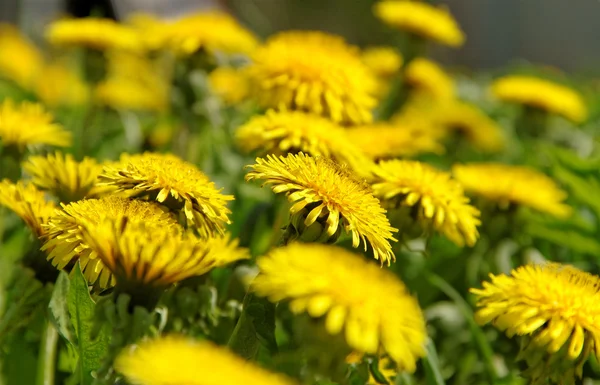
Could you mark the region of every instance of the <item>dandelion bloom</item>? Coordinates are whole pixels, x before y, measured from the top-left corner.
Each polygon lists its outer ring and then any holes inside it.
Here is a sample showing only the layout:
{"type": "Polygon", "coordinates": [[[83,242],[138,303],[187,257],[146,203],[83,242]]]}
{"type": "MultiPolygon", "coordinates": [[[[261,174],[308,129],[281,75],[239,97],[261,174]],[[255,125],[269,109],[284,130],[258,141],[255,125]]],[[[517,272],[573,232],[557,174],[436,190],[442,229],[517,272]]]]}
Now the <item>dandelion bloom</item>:
{"type": "Polygon", "coordinates": [[[117,371],[123,374],[132,385],[170,385],[174,384],[197,385],[294,385],[293,381],[274,373],[269,372],[235,355],[223,347],[219,347],[208,341],[198,341],[182,336],[172,335],[151,340],[147,340],[127,348],[120,353],[115,362],[115,367],[117,371]]]}
{"type": "Polygon", "coordinates": [[[90,98],[90,87],[75,71],[62,62],[56,62],[44,66],[36,79],[34,91],[38,98],[46,105],[55,107],[60,106],[80,106],[86,104],[90,98]]]}
{"type": "Polygon", "coordinates": [[[600,306],[600,278],[571,266],[552,263],[539,265],[528,265],[515,268],[510,275],[490,275],[490,282],[483,282],[483,289],[470,289],[477,299],[476,320],[481,324],[491,323],[497,328],[505,332],[510,338],[518,334],[522,341],[519,358],[527,363],[528,367],[524,375],[531,379],[531,383],[540,385],[549,383],[576,384],[575,377],[581,378],[583,366],[591,352],[600,357],[600,306]]]}
{"type": "Polygon", "coordinates": [[[3,146],[14,146],[22,151],[26,147],[36,145],[51,145],[55,146],[66,147],[70,145],[72,140],[71,133],[67,131],[57,123],[53,123],[54,118],[50,113],[45,111],[44,107],[40,104],[28,102],[24,102],[17,104],[10,99],[6,99],[0,105],[0,139],[3,146]]]}
{"type": "Polygon", "coordinates": [[[43,56],[36,46],[20,33],[18,29],[12,25],[0,23],[0,77],[8,79],[25,89],[30,89],[38,75],[43,65],[43,56]]]}
{"type": "Polygon", "coordinates": [[[327,117],[336,122],[344,124],[358,124],[367,123],[372,120],[372,109],[376,103],[374,96],[376,84],[376,78],[361,60],[358,48],[349,45],[340,37],[319,32],[310,32],[291,31],[280,33],[272,37],[253,54],[253,62],[248,69],[257,100],[265,107],[307,111],[327,117]]]}
{"type": "Polygon", "coordinates": [[[75,161],[72,155],[62,153],[57,151],[53,154],[49,154],[45,156],[30,156],[22,166],[32,177],[32,183],[41,189],[49,191],[61,201],[66,203],[77,200],[82,199],[90,194],[97,181],[98,176],[102,170],[102,165],[98,164],[95,159],[86,157],[81,162],[75,161]]]}
{"type": "Polygon", "coordinates": [[[48,253],[48,259],[60,270],[71,267],[78,259],[81,265],[82,272],[90,284],[98,283],[103,288],[114,285],[114,279],[110,272],[99,258],[96,251],[90,248],[89,244],[85,241],[83,235],[86,228],[94,232],[99,224],[108,219],[119,220],[126,217],[129,222],[144,222],[148,228],[154,228],[170,235],[177,233],[180,229],[179,225],[173,216],[168,213],[159,205],[153,202],[148,202],[115,197],[109,197],[100,199],[87,199],[62,205],[64,210],[57,210],[56,214],[50,218],[45,228],[47,234],[45,243],[41,248],[48,253]]]}
{"type": "Polygon", "coordinates": [[[285,193],[292,205],[290,209],[290,223],[304,240],[307,236],[323,242],[335,240],[342,228],[352,234],[352,244],[356,249],[362,240],[366,251],[368,241],[373,249],[374,258],[388,263],[395,258],[388,240],[395,240],[391,234],[397,230],[391,227],[383,209],[378,201],[371,193],[370,186],[356,178],[352,173],[325,157],[312,157],[301,153],[278,157],[269,155],[266,159],[257,158],[251,172],[246,175],[246,180],[262,179],[265,184],[271,184],[274,193],[285,193]]]}
{"type": "Polygon", "coordinates": [[[194,227],[202,237],[207,237],[217,234],[224,234],[224,225],[230,223],[228,216],[230,212],[226,205],[228,200],[234,200],[233,196],[221,194],[212,181],[195,166],[171,154],[145,153],[140,155],[123,155],[120,163],[112,166],[105,166],[103,173],[99,176],[102,185],[115,187],[117,193],[136,198],[144,197],[158,202],[173,210],[182,211],[185,215],[189,225],[194,227]]]}
{"type": "Polygon", "coordinates": [[[492,84],[491,89],[493,95],[499,99],[504,101],[517,103],[541,109],[560,115],[577,123],[583,122],[587,116],[587,109],[584,101],[580,94],[574,90],[565,86],[546,80],[529,76],[512,75],[498,79],[492,84]]]}
{"type": "Polygon", "coordinates": [[[434,41],[448,46],[457,47],[462,45],[465,41],[465,37],[456,21],[448,11],[441,7],[436,7],[424,2],[401,0],[382,0],[374,5],[374,12],[377,17],[385,23],[391,26],[434,41]]]}
{"type": "Polygon", "coordinates": [[[22,219],[38,239],[45,234],[45,230],[42,226],[47,223],[50,216],[52,216],[56,209],[56,205],[51,201],[46,200],[43,192],[36,189],[35,185],[19,181],[15,184],[8,180],[4,180],[0,182],[0,206],[4,206],[12,211],[22,219]]]}
{"type": "Polygon", "coordinates": [[[256,260],[260,270],[250,289],[274,302],[289,301],[290,310],[296,314],[304,312],[315,318],[323,317],[326,330],[333,335],[344,332],[347,345],[359,352],[376,355],[382,349],[396,362],[401,370],[412,372],[416,369],[416,360],[423,355],[426,336],[425,321],[417,300],[410,295],[402,282],[392,273],[381,268],[360,256],[339,247],[328,245],[294,243],[274,250],[266,256],[256,260]]]}
{"type": "Polygon", "coordinates": [[[401,206],[414,207],[415,219],[427,227],[432,227],[460,246],[464,245],[473,246],[479,237],[477,227],[481,223],[479,219],[480,214],[479,210],[469,204],[469,199],[465,196],[462,186],[456,181],[452,179],[449,173],[437,170],[427,164],[416,161],[400,160],[381,161],[373,170],[374,178],[372,184],[374,195],[380,199],[385,207],[393,207],[397,208],[401,206]]]}
{"type": "Polygon", "coordinates": [[[438,100],[449,100],[453,98],[455,94],[455,88],[454,81],[444,70],[440,65],[428,59],[422,58],[417,58],[407,65],[405,69],[405,81],[419,91],[432,97],[438,100]]]}
{"type": "Polygon", "coordinates": [[[378,77],[388,79],[399,73],[403,63],[403,57],[397,50],[391,47],[379,46],[369,47],[363,50],[361,54],[361,58],[364,64],[378,77]]]}
{"type": "Polygon", "coordinates": [[[464,187],[467,191],[499,204],[500,208],[506,208],[511,204],[527,206],[539,211],[562,217],[568,216],[571,212],[571,208],[563,202],[568,195],[550,178],[536,170],[527,167],[502,164],[498,163],[472,163],[461,165],[454,165],[452,171],[455,177],[464,187]]]}
{"type": "Polygon", "coordinates": [[[232,105],[240,103],[247,99],[249,97],[250,91],[249,79],[244,69],[238,69],[230,67],[219,67],[212,71],[209,75],[208,79],[211,90],[227,105],[232,105]]]}

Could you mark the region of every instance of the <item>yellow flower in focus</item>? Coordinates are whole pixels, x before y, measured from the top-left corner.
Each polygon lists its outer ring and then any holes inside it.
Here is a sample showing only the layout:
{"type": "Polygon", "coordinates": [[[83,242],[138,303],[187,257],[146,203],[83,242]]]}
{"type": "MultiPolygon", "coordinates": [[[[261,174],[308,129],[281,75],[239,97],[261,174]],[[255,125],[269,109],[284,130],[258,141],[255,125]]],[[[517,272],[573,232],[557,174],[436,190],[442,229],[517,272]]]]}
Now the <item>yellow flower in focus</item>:
{"type": "Polygon", "coordinates": [[[493,163],[472,163],[461,165],[454,165],[452,171],[455,177],[464,187],[467,191],[499,204],[500,208],[506,208],[511,204],[527,206],[539,211],[551,214],[558,217],[565,217],[571,214],[571,208],[563,202],[568,195],[550,178],[536,170],[527,167],[493,163]]]}
{"type": "Polygon", "coordinates": [[[229,67],[218,67],[209,74],[208,80],[212,91],[228,105],[232,105],[240,103],[248,98],[250,91],[249,79],[243,69],[237,69],[229,67]]]}
{"type": "Polygon", "coordinates": [[[78,259],[81,265],[82,272],[90,284],[98,283],[102,289],[114,285],[114,278],[98,256],[96,251],[92,249],[84,238],[85,229],[91,232],[96,231],[99,224],[106,220],[113,220],[117,221],[126,218],[128,222],[138,223],[143,222],[147,229],[153,229],[172,236],[182,230],[175,218],[156,203],[113,197],[99,199],[87,199],[67,204],[50,219],[45,229],[47,234],[45,243],[41,248],[48,253],[48,259],[60,270],[71,267],[78,259]]]}
{"type": "Polygon", "coordinates": [[[446,9],[433,6],[425,2],[402,0],[382,0],[374,5],[374,12],[377,17],[385,23],[395,28],[403,30],[422,37],[449,46],[458,47],[464,44],[465,37],[456,21],[446,9]]]}
{"type": "Polygon", "coordinates": [[[90,98],[90,87],[71,69],[62,63],[54,63],[44,67],[37,78],[35,86],[35,92],[37,96],[44,104],[55,107],[60,106],[78,106],[86,104],[90,98]]]}
{"type": "Polygon", "coordinates": [[[469,199],[465,196],[462,186],[456,181],[452,179],[449,173],[437,170],[426,164],[416,161],[392,160],[380,162],[373,170],[375,177],[372,183],[374,195],[379,198],[384,206],[397,208],[401,206],[414,207],[415,219],[427,227],[432,227],[460,246],[464,245],[473,246],[479,237],[477,228],[481,223],[479,219],[480,214],[479,210],[469,204],[469,199]]]}
{"type": "Polygon", "coordinates": [[[77,46],[86,47],[99,50],[106,50],[110,49],[127,51],[132,52],[142,52],[144,48],[140,37],[135,30],[127,26],[122,25],[110,19],[88,17],[79,19],[63,19],[52,22],[47,28],[46,33],[46,38],[52,45],[61,46],[77,46]]]}
{"type": "Polygon", "coordinates": [[[50,145],[62,147],[70,146],[72,139],[71,133],[67,131],[57,123],[52,123],[54,119],[52,115],[44,110],[44,107],[40,104],[28,102],[24,102],[17,104],[10,99],[5,99],[0,105],[0,140],[3,147],[14,146],[23,151],[27,146],[40,145],[50,145]]]}
{"type": "Polygon", "coordinates": [[[159,202],[171,209],[183,212],[189,225],[194,227],[203,238],[218,234],[224,234],[224,225],[230,223],[228,216],[230,212],[226,205],[228,200],[234,200],[233,196],[223,194],[215,186],[213,182],[195,166],[171,154],[145,153],[140,155],[123,155],[120,164],[112,166],[105,166],[104,171],[100,176],[101,185],[112,186],[117,189],[117,193],[121,193],[129,197],[141,198],[142,197],[159,202]]]}
{"type": "Polygon", "coordinates": [[[43,65],[43,58],[41,53],[36,46],[20,33],[18,29],[11,25],[0,23],[0,77],[8,79],[25,89],[30,89],[39,72],[43,65]]]}
{"type": "Polygon", "coordinates": [[[49,217],[53,215],[56,209],[56,205],[51,201],[46,200],[43,192],[36,189],[34,185],[18,181],[16,184],[6,179],[0,182],[0,205],[8,208],[21,218],[31,230],[36,237],[42,237],[45,233],[43,225],[47,223],[49,217]]]}
{"type": "Polygon", "coordinates": [[[360,256],[336,246],[312,244],[299,244],[295,243],[275,250],[257,260],[260,272],[252,283],[251,289],[273,302],[289,301],[290,310],[296,314],[306,312],[312,317],[324,319],[326,330],[333,335],[344,332],[347,345],[362,353],[376,354],[382,349],[394,360],[402,371],[415,372],[417,359],[423,356],[426,337],[425,321],[416,299],[411,296],[402,282],[392,273],[379,267],[360,256]]]}
{"type": "Polygon", "coordinates": [[[426,58],[417,58],[407,65],[405,69],[405,81],[420,92],[428,95],[438,100],[449,100],[455,97],[455,89],[454,80],[448,75],[440,65],[426,58]]]}
{"type": "Polygon", "coordinates": [[[289,110],[302,110],[327,117],[336,122],[344,124],[362,124],[372,121],[372,109],[376,103],[374,96],[376,84],[376,78],[361,60],[358,48],[349,45],[340,37],[319,32],[302,31],[281,32],[268,40],[265,45],[259,48],[253,56],[254,61],[248,69],[256,99],[265,107],[278,108],[285,108],[289,110]]]}
{"type": "Polygon", "coordinates": [[[67,203],[82,199],[89,196],[97,181],[98,176],[102,170],[102,165],[98,164],[95,159],[86,157],[81,162],[75,161],[72,155],[62,153],[57,151],[55,154],[49,154],[45,156],[30,156],[22,166],[32,177],[32,183],[41,189],[49,191],[62,202],[67,203]]]}
{"type": "Polygon", "coordinates": [[[483,289],[470,289],[477,298],[478,310],[475,317],[480,324],[492,323],[496,328],[506,332],[509,337],[519,335],[522,341],[519,359],[526,361],[528,368],[523,374],[536,385],[551,383],[562,384],[576,384],[575,377],[582,378],[582,368],[591,352],[600,357],[600,294],[598,290],[600,286],[600,278],[571,266],[554,263],[540,265],[528,265],[515,268],[510,275],[490,275],[490,282],[483,282],[483,289]]]}
{"type": "Polygon", "coordinates": [[[574,90],[565,86],[546,80],[529,76],[524,76],[515,75],[511,76],[506,76],[496,80],[491,86],[491,90],[494,96],[499,99],[504,101],[517,103],[538,108],[560,115],[577,123],[583,122],[587,117],[587,109],[584,101],[580,94],[574,90]]]}
{"type": "Polygon", "coordinates": [[[391,227],[383,209],[370,190],[370,186],[359,180],[347,170],[325,157],[310,157],[301,152],[297,155],[293,154],[277,157],[268,155],[266,159],[256,158],[256,164],[249,166],[253,169],[245,176],[248,181],[258,179],[264,180],[264,184],[271,184],[274,193],[285,193],[292,205],[290,209],[290,223],[299,233],[302,239],[326,242],[332,240],[343,229],[352,235],[352,246],[357,248],[362,240],[366,251],[368,241],[373,249],[374,258],[384,263],[395,259],[389,240],[395,240],[391,234],[397,230],[391,227]]]}
{"type": "Polygon", "coordinates": [[[385,47],[369,47],[363,50],[361,54],[361,58],[364,64],[377,76],[384,79],[389,79],[398,73],[402,67],[403,61],[401,54],[391,47],[385,47]]]}
{"type": "Polygon", "coordinates": [[[219,347],[208,341],[196,341],[188,337],[172,335],[142,342],[137,345],[131,346],[123,350],[115,361],[115,369],[126,377],[129,383],[137,385],[171,385],[175,384],[200,385],[294,385],[293,381],[277,374],[271,373],[232,353],[225,348],[219,347]]]}

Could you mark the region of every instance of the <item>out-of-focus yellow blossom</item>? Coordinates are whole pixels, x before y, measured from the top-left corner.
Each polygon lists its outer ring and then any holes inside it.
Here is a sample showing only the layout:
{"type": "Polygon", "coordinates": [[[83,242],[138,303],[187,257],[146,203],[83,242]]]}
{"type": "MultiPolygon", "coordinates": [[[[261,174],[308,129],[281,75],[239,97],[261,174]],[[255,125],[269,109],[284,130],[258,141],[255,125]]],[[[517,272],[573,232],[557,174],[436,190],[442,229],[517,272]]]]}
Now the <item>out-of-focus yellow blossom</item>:
{"type": "Polygon", "coordinates": [[[120,163],[112,166],[105,166],[104,171],[100,176],[101,185],[114,186],[117,192],[129,197],[144,198],[156,201],[171,209],[183,212],[189,225],[194,227],[202,237],[208,237],[218,234],[224,234],[224,225],[230,223],[228,216],[230,212],[226,205],[227,201],[235,199],[230,195],[224,195],[215,186],[213,182],[194,165],[170,154],[146,153],[135,155],[123,155],[120,163]]]}
{"type": "Polygon", "coordinates": [[[80,162],[76,161],[72,155],[62,153],[57,151],[55,154],[49,154],[45,156],[30,156],[22,166],[32,177],[32,183],[36,185],[40,189],[49,191],[61,201],[66,203],[82,199],[89,196],[97,181],[98,176],[102,170],[102,165],[98,164],[95,159],[86,157],[80,162]]]}
{"type": "Polygon", "coordinates": [[[88,84],[71,69],[63,63],[57,62],[45,66],[40,72],[36,79],[35,90],[36,95],[44,104],[55,107],[60,106],[77,106],[86,104],[90,98],[90,88],[88,84]]]}
{"type": "Polygon", "coordinates": [[[462,186],[456,181],[452,179],[449,173],[437,170],[426,164],[416,161],[394,160],[380,162],[373,170],[374,178],[372,185],[375,196],[379,198],[384,206],[397,208],[401,206],[415,207],[415,220],[419,221],[425,228],[432,227],[460,246],[466,245],[473,246],[479,237],[477,228],[481,223],[479,210],[469,204],[469,199],[465,196],[462,186]]]}
{"type": "Polygon", "coordinates": [[[177,129],[177,122],[173,121],[169,121],[161,120],[150,132],[147,137],[147,142],[154,148],[162,148],[172,141],[173,136],[177,129]]]}
{"type": "Polygon", "coordinates": [[[356,351],[372,354],[378,353],[381,349],[389,355],[403,371],[414,372],[417,359],[425,354],[424,347],[426,338],[425,321],[416,299],[411,296],[405,286],[395,275],[360,256],[336,246],[294,243],[274,250],[257,261],[260,271],[250,287],[259,295],[267,297],[271,302],[289,301],[290,310],[295,313],[307,312],[311,317],[324,319],[326,330],[333,335],[344,332],[347,344],[356,351]]]}
{"type": "Polygon", "coordinates": [[[583,122],[587,117],[587,108],[581,95],[571,88],[546,80],[530,76],[511,75],[497,79],[492,85],[491,90],[494,96],[503,101],[512,102],[538,108],[560,115],[577,123],[583,122]]]}
{"type": "Polygon", "coordinates": [[[46,38],[52,45],[61,46],[77,46],[86,47],[99,50],[106,50],[110,49],[127,51],[132,52],[141,52],[145,50],[142,40],[136,31],[132,28],[118,23],[110,19],[89,17],[78,19],[63,19],[52,22],[47,28],[46,33],[46,38]]]}
{"type": "Polygon", "coordinates": [[[391,26],[434,41],[448,46],[457,47],[462,45],[465,40],[465,36],[457,23],[448,10],[442,7],[435,7],[425,2],[404,0],[382,0],[374,5],[374,14],[385,23],[391,26]]]}
{"type": "Polygon", "coordinates": [[[56,205],[51,201],[46,200],[43,192],[36,189],[35,185],[19,181],[15,184],[8,180],[4,180],[0,182],[0,205],[8,208],[21,218],[31,230],[36,237],[41,237],[46,234],[43,225],[47,223],[50,216],[52,216],[56,209],[56,205]]]}
{"type": "Polygon", "coordinates": [[[349,45],[340,37],[320,32],[304,31],[289,31],[280,33],[270,38],[265,45],[259,48],[253,56],[254,61],[248,68],[254,94],[259,103],[266,107],[306,111],[327,117],[336,122],[344,124],[361,124],[370,122],[372,118],[371,110],[375,105],[376,77],[362,61],[358,48],[349,45]]]}
{"type": "Polygon", "coordinates": [[[454,165],[452,171],[457,180],[464,186],[466,190],[496,203],[502,208],[506,208],[511,204],[522,205],[560,217],[565,217],[571,214],[571,208],[563,202],[567,195],[552,179],[536,170],[527,167],[502,164],[498,163],[472,163],[454,165]]]}
{"type": "Polygon", "coordinates": [[[295,382],[277,374],[271,373],[232,353],[225,348],[219,347],[208,341],[196,341],[188,337],[172,335],[152,340],[148,340],[136,345],[131,346],[122,351],[115,361],[115,369],[124,375],[131,384],[140,385],[171,385],[175,384],[198,385],[291,385],[295,382]]]}
{"type": "Polygon", "coordinates": [[[0,23],[0,77],[8,79],[25,89],[31,88],[43,65],[43,57],[35,45],[20,33],[18,29],[11,25],[0,23]]]}
{"type": "Polygon", "coordinates": [[[250,86],[248,77],[244,69],[237,69],[230,67],[220,67],[210,72],[208,79],[212,91],[228,105],[233,105],[241,102],[247,99],[250,93],[250,86]]]}
{"type": "Polygon", "coordinates": [[[523,340],[518,358],[525,361],[528,367],[523,373],[534,385],[553,384],[576,384],[575,377],[582,378],[582,368],[591,352],[600,357],[600,327],[598,323],[600,316],[600,278],[571,266],[554,263],[548,263],[541,265],[528,265],[515,268],[510,275],[490,275],[490,282],[483,282],[483,289],[470,289],[477,298],[476,320],[481,324],[491,323],[510,337],[517,335],[523,340]]]}
{"type": "Polygon", "coordinates": [[[136,31],[145,48],[152,52],[167,48],[169,22],[162,20],[151,14],[141,13],[136,13],[127,18],[126,24],[136,31]]]}
{"type": "Polygon", "coordinates": [[[403,58],[400,53],[393,48],[381,46],[382,47],[369,47],[363,50],[361,54],[361,58],[365,65],[377,76],[381,78],[388,79],[399,72],[403,63],[403,58]]]}
{"type": "Polygon", "coordinates": [[[108,61],[108,73],[105,79],[98,84],[95,90],[95,97],[101,103],[116,109],[150,110],[159,111],[165,110],[169,106],[170,89],[167,76],[162,72],[158,65],[147,58],[134,54],[124,52],[112,51],[107,55],[108,61]]]}
{"type": "Polygon", "coordinates": [[[383,209],[378,201],[373,195],[368,184],[358,179],[349,171],[326,157],[312,157],[301,153],[278,157],[269,155],[266,159],[256,158],[256,164],[249,166],[253,169],[246,176],[246,180],[263,180],[265,184],[271,184],[274,193],[285,193],[292,206],[290,210],[290,222],[298,232],[302,240],[326,242],[338,235],[342,229],[352,234],[352,246],[356,248],[363,242],[366,251],[368,241],[372,246],[374,259],[389,263],[395,259],[389,241],[394,239],[392,235],[397,230],[391,227],[383,209]]]}
{"type": "Polygon", "coordinates": [[[54,117],[40,104],[29,102],[21,102],[19,105],[10,99],[5,99],[0,105],[0,142],[3,147],[14,146],[23,151],[27,146],[40,145],[50,145],[62,147],[70,146],[72,139],[71,133],[67,131],[59,124],[53,123],[54,117]]]}
{"type": "Polygon", "coordinates": [[[126,218],[127,221],[137,223],[143,222],[147,229],[152,229],[173,236],[177,235],[181,229],[175,218],[156,203],[113,197],[98,199],[86,199],[66,205],[51,218],[45,228],[47,234],[46,242],[41,249],[48,253],[48,259],[59,269],[72,266],[78,259],[83,273],[90,284],[98,283],[101,288],[113,286],[115,282],[111,272],[98,257],[96,250],[91,249],[84,237],[84,231],[95,232],[99,224],[106,220],[113,220],[117,221],[126,218]]]}
{"type": "Polygon", "coordinates": [[[429,95],[435,99],[443,101],[452,99],[455,94],[455,85],[453,80],[444,70],[440,65],[426,58],[417,58],[410,62],[405,69],[405,81],[420,92],[429,95]]]}

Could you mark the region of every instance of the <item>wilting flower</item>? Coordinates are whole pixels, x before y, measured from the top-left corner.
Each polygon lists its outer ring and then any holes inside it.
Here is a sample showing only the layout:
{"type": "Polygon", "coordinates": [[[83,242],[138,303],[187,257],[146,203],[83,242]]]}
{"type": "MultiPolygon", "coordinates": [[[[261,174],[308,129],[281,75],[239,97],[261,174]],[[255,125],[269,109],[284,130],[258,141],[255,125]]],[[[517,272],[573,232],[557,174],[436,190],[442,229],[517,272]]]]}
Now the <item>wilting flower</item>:
{"type": "Polygon", "coordinates": [[[140,198],[144,197],[161,203],[170,209],[183,212],[189,224],[195,228],[201,236],[208,237],[217,234],[224,234],[224,225],[230,223],[228,216],[230,212],[226,205],[227,201],[234,200],[233,196],[223,195],[207,177],[191,163],[186,162],[171,154],[146,153],[139,155],[123,155],[120,163],[112,166],[105,166],[104,171],[100,176],[101,185],[112,186],[116,188],[118,192],[130,197],[140,198]]]}
{"type": "Polygon", "coordinates": [[[483,282],[483,289],[470,289],[477,298],[477,307],[476,320],[481,324],[491,323],[497,328],[505,332],[509,337],[520,336],[522,344],[519,358],[527,363],[528,369],[523,373],[536,385],[551,383],[562,384],[576,384],[575,377],[581,378],[583,366],[591,352],[600,357],[600,327],[598,321],[600,317],[600,278],[571,266],[554,263],[539,265],[528,265],[519,267],[513,270],[510,275],[490,275],[490,282],[483,282]]]}
{"type": "Polygon", "coordinates": [[[377,104],[374,96],[376,81],[375,77],[361,60],[358,49],[349,45],[340,37],[319,32],[309,32],[292,31],[280,33],[272,37],[253,54],[254,62],[248,68],[257,99],[264,107],[283,108],[290,110],[302,110],[325,116],[336,122],[347,124],[360,124],[370,122],[372,118],[371,109],[377,104]]]}
{"type": "Polygon", "coordinates": [[[560,115],[577,123],[583,122],[587,116],[587,109],[584,101],[580,94],[574,90],[565,86],[546,80],[529,76],[524,76],[515,75],[499,78],[491,85],[491,90],[495,97],[504,101],[517,103],[545,110],[560,115]]]}
{"type": "Polygon", "coordinates": [[[280,375],[269,372],[241,358],[230,352],[225,348],[219,347],[208,341],[196,341],[188,337],[172,335],[142,342],[140,344],[131,346],[122,351],[115,361],[115,369],[124,375],[130,383],[138,385],[168,385],[175,384],[198,385],[235,384],[258,385],[293,385],[294,382],[280,375]]]}
{"type": "Polygon", "coordinates": [[[43,65],[43,58],[37,47],[22,35],[16,27],[6,24],[0,24],[0,77],[8,79],[25,89],[30,89],[38,74],[43,65]]]}
{"type": "Polygon", "coordinates": [[[144,50],[142,41],[136,31],[128,26],[122,25],[110,19],[96,18],[89,17],[80,19],[64,19],[55,21],[50,24],[46,31],[46,38],[51,44],[59,46],[80,46],[100,50],[114,49],[135,52],[140,52],[144,50]]]}
{"type": "Polygon", "coordinates": [[[402,282],[392,273],[379,267],[360,256],[335,246],[312,244],[291,244],[273,251],[268,255],[257,260],[260,272],[250,286],[258,295],[268,297],[272,302],[289,301],[290,310],[295,313],[307,312],[311,317],[324,319],[326,331],[334,335],[344,331],[346,343],[352,348],[360,352],[374,354],[382,349],[396,362],[401,370],[412,372],[416,369],[416,360],[423,355],[426,336],[425,322],[417,301],[410,295],[402,282]]]}
{"type": "Polygon", "coordinates": [[[103,288],[114,285],[114,280],[110,271],[98,257],[97,251],[91,249],[84,237],[85,231],[96,231],[99,224],[106,220],[120,220],[125,218],[130,222],[136,223],[143,222],[148,229],[154,228],[158,231],[172,236],[182,230],[175,218],[156,203],[113,197],[98,199],[87,199],[63,205],[63,210],[58,210],[45,227],[46,233],[46,241],[42,248],[48,255],[48,259],[59,269],[71,268],[78,259],[83,273],[90,284],[98,283],[103,288]]]}
{"type": "Polygon", "coordinates": [[[71,133],[65,130],[58,124],[53,122],[53,117],[50,113],[45,111],[43,105],[29,102],[24,102],[17,104],[10,99],[6,99],[0,105],[0,139],[3,146],[14,146],[22,151],[28,146],[43,144],[64,147],[71,145],[71,133]]]}
{"type": "Polygon", "coordinates": [[[102,170],[102,165],[99,164],[92,158],[85,157],[81,162],[75,161],[72,155],[62,153],[57,151],[55,154],[49,154],[45,156],[30,156],[23,165],[24,169],[32,176],[32,183],[36,185],[40,189],[49,191],[61,201],[66,203],[82,199],[90,194],[97,181],[98,176],[102,170]]]}
{"type": "Polygon", "coordinates": [[[89,101],[90,95],[90,87],[76,73],[64,63],[57,62],[44,66],[41,70],[35,84],[34,90],[38,98],[45,104],[51,106],[72,106],[83,105],[89,101]]]}
{"type": "Polygon", "coordinates": [[[228,105],[233,105],[243,101],[249,97],[250,90],[249,79],[244,69],[238,69],[230,67],[218,67],[209,74],[208,80],[212,91],[228,105]]]}
{"type": "Polygon", "coordinates": [[[403,63],[403,59],[400,53],[391,47],[380,46],[382,47],[369,47],[363,50],[361,54],[361,58],[364,64],[378,77],[388,79],[397,74],[400,70],[403,63]]]}
{"type": "Polygon", "coordinates": [[[56,209],[56,205],[51,201],[46,200],[43,192],[36,189],[33,184],[27,184],[21,181],[14,183],[8,180],[4,180],[0,182],[0,205],[8,208],[21,218],[31,230],[35,236],[39,238],[45,234],[43,225],[47,223],[49,218],[53,214],[56,209]]]}
{"type": "Polygon", "coordinates": [[[434,41],[448,46],[457,47],[462,45],[465,40],[464,34],[450,13],[445,9],[441,7],[436,7],[424,2],[403,0],[383,0],[375,4],[374,9],[375,15],[385,23],[391,26],[434,41]]]}
{"type": "Polygon", "coordinates": [[[453,79],[448,75],[440,65],[428,59],[422,58],[417,58],[409,63],[405,69],[405,81],[420,92],[441,101],[453,99],[455,93],[455,87],[453,79]]]}
{"type": "Polygon", "coordinates": [[[291,218],[290,222],[302,240],[316,240],[322,242],[335,241],[342,229],[352,234],[352,245],[357,248],[362,240],[366,251],[368,241],[371,245],[375,259],[389,263],[394,257],[389,240],[395,240],[391,234],[397,230],[391,227],[379,202],[372,194],[368,185],[355,177],[347,170],[325,157],[310,157],[301,152],[297,155],[291,154],[277,157],[268,155],[266,159],[257,158],[251,172],[246,175],[246,180],[262,179],[265,184],[271,184],[274,193],[285,193],[289,201],[293,204],[290,209],[291,218]]]}
{"type": "Polygon", "coordinates": [[[481,223],[479,219],[480,211],[469,204],[469,200],[464,194],[462,186],[456,181],[452,179],[449,173],[437,170],[426,164],[416,161],[394,160],[380,162],[373,170],[375,177],[372,183],[374,195],[379,198],[384,206],[397,208],[403,206],[414,208],[415,219],[426,227],[431,227],[438,231],[460,246],[466,245],[473,246],[478,238],[477,226],[481,223]]]}
{"type": "Polygon", "coordinates": [[[466,190],[496,203],[502,208],[506,208],[511,204],[522,205],[560,217],[568,216],[571,212],[571,208],[563,202],[568,195],[550,178],[536,170],[527,167],[501,164],[497,163],[471,163],[473,164],[455,165],[452,171],[456,179],[463,185],[466,190]]]}

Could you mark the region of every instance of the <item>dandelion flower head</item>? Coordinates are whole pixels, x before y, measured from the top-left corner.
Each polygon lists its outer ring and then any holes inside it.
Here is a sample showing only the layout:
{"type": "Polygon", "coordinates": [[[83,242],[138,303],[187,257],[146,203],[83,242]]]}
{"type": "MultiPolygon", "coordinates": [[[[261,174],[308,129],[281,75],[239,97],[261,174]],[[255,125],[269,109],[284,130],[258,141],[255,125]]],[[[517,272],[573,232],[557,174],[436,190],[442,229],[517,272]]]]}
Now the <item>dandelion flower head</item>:
{"type": "Polygon", "coordinates": [[[56,209],[54,202],[46,200],[44,193],[38,189],[32,184],[19,181],[16,184],[6,179],[0,182],[0,205],[8,208],[21,218],[37,238],[42,237],[45,233],[43,226],[54,213],[56,209]]]}
{"type": "Polygon", "coordinates": [[[438,100],[444,101],[452,99],[455,94],[455,86],[454,81],[444,70],[440,65],[426,58],[417,58],[410,62],[405,69],[405,81],[418,90],[438,100]]]}
{"type": "Polygon", "coordinates": [[[378,46],[370,47],[363,50],[361,54],[361,58],[364,64],[376,75],[381,78],[388,79],[399,72],[403,63],[403,58],[399,52],[392,47],[378,46]]]}
{"type": "Polygon", "coordinates": [[[43,65],[43,56],[36,46],[20,33],[18,29],[12,25],[0,23],[0,77],[8,79],[25,89],[30,89],[39,73],[43,65]]]}
{"type": "Polygon", "coordinates": [[[38,98],[45,104],[52,107],[63,106],[78,106],[86,104],[89,100],[91,91],[89,85],[70,68],[65,63],[57,62],[44,66],[40,72],[35,84],[35,92],[38,98]]]}
{"type": "Polygon", "coordinates": [[[244,69],[238,69],[230,67],[218,67],[209,74],[208,80],[212,91],[227,105],[234,105],[242,102],[248,98],[250,93],[250,86],[248,77],[244,69]]]}

